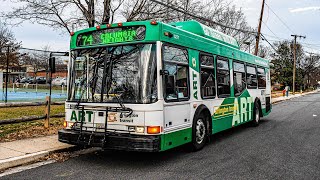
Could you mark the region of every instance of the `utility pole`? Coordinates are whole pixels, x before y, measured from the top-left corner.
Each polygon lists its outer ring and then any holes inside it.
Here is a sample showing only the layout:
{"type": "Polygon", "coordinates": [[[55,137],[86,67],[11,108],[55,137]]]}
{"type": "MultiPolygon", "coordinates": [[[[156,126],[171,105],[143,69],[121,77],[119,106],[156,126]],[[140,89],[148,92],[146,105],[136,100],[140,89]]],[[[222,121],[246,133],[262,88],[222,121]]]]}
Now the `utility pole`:
{"type": "Polygon", "coordinates": [[[187,19],[187,15],[189,4],[189,0],[186,0],[185,7],[184,12],[185,10],[184,17],[184,21],[188,20],[187,19]]]}
{"type": "Polygon", "coordinates": [[[295,74],[296,68],[296,41],[297,37],[302,38],[306,38],[306,36],[296,35],[292,35],[290,36],[294,37],[294,57],[293,72],[293,96],[295,93],[295,76],[296,72],[295,74]]]}
{"type": "Polygon", "coordinates": [[[7,46],[6,64],[6,81],[5,85],[6,83],[5,96],[5,103],[7,103],[8,95],[8,79],[9,71],[8,73],[9,69],[9,50],[10,46],[8,45],[7,46]]]}
{"type": "Polygon", "coordinates": [[[266,0],[263,0],[262,5],[260,17],[259,22],[258,28],[258,32],[256,38],[256,43],[254,55],[258,56],[257,55],[258,53],[259,39],[260,41],[261,28],[263,16],[265,1],[266,0]]]}

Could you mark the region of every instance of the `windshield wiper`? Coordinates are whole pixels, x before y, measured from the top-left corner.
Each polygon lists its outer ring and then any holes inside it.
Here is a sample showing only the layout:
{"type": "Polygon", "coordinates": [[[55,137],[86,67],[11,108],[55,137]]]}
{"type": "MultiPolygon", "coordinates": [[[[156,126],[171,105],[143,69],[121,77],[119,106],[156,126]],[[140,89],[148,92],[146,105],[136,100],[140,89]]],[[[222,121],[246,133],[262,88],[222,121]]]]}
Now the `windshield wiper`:
{"type": "MultiPolygon", "coordinates": [[[[109,91],[111,87],[113,78],[112,77],[112,72],[114,64],[114,60],[113,58],[114,54],[113,54],[117,47],[116,47],[112,49],[108,53],[108,49],[105,55],[104,62],[103,76],[102,83],[102,87],[105,87],[106,85],[106,90],[107,98],[109,98],[109,91]],[[108,66],[107,67],[107,62],[110,65],[108,66]]],[[[115,92],[115,97],[121,108],[121,111],[128,111],[128,114],[125,116],[129,116],[132,114],[133,110],[130,108],[125,107],[123,103],[117,95],[117,92],[115,92]]],[[[101,102],[103,102],[104,88],[101,92],[101,102]]]]}

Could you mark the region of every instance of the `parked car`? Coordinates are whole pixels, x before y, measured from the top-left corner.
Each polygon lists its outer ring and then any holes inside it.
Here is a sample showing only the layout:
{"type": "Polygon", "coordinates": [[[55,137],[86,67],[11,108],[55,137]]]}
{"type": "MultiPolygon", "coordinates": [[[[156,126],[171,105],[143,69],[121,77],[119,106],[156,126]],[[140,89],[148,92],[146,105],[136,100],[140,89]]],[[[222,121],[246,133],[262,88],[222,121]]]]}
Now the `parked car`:
{"type": "Polygon", "coordinates": [[[27,77],[25,77],[21,79],[20,82],[21,83],[28,83],[29,82],[29,78],[27,77]]]}
{"type": "Polygon", "coordinates": [[[46,84],[46,78],[44,77],[36,77],[35,83],[40,84],[46,84]]]}
{"type": "Polygon", "coordinates": [[[33,77],[29,77],[27,83],[33,84],[34,82],[35,84],[35,78],[33,77]]]}
{"type": "Polygon", "coordinates": [[[67,78],[55,78],[54,80],[53,78],[52,85],[62,86],[66,86],[67,82],[67,78]]]}

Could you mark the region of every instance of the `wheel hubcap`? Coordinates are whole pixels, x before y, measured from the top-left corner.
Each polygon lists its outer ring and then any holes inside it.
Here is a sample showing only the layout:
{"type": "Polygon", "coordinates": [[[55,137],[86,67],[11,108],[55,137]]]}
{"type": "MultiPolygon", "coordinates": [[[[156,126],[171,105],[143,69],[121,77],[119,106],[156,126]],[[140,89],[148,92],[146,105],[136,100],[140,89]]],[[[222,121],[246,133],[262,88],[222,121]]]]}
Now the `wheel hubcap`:
{"type": "Polygon", "coordinates": [[[202,119],[198,119],[197,121],[196,128],[196,142],[199,144],[201,144],[203,141],[205,137],[206,131],[204,123],[202,119]]]}
{"type": "Polygon", "coordinates": [[[256,122],[259,122],[260,116],[260,114],[258,113],[260,113],[258,108],[256,108],[256,117],[255,118],[256,122]]]}

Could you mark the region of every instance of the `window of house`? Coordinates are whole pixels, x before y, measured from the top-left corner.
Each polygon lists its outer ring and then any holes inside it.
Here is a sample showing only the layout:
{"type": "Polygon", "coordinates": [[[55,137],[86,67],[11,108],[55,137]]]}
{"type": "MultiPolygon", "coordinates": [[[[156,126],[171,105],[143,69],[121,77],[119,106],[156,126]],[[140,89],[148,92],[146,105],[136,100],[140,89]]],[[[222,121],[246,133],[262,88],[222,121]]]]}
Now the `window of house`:
{"type": "Polygon", "coordinates": [[[234,74],[233,76],[234,80],[233,82],[234,86],[234,90],[235,96],[240,96],[243,91],[245,90],[246,86],[245,68],[244,64],[243,63],[235,62],[233,64],[233,68],[234,74]]]}
{"type": "Polygon", "coordinates": [[[230,95],[230,74],[229,70],[228,59],[223,58],[219,57],[217,59],[217,81],[218,97],[221,98],[229,97],[230,95]]]}
{"type": "Polygon", "coordinates": [[[257,87],[257,76],[256,69],[255,67],[251,65],[247,65],[246,67],[247,73],[246,71],[247,87],[249,89],[256,89],[257,87]]]}
{"type": "Polygon", "coordinates": [[[164,44],[163,49],[164,71],[168,72],[164,79],[164,84],[165,88],[164,93],[165,100],[172,101],[188,100],[189,98],[189,88],[188,81],[189,83],[188,62],[188,54],[187,50],[179,47],[165,45],[164,44]]]}
{"type": "Polygon", "coordinates": [[[214,69],[214,57],[209,55],[201,54],[200,55],[200,61],[201,65],[200,69],[201,89],[201,94],[202,98],[208,99],[209,98],[214,98],[216,94],[215,80],[214,69]]]}

